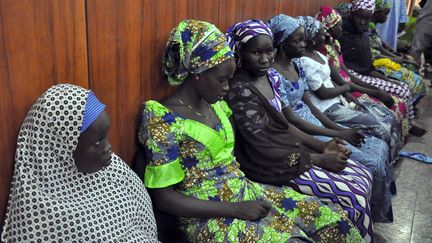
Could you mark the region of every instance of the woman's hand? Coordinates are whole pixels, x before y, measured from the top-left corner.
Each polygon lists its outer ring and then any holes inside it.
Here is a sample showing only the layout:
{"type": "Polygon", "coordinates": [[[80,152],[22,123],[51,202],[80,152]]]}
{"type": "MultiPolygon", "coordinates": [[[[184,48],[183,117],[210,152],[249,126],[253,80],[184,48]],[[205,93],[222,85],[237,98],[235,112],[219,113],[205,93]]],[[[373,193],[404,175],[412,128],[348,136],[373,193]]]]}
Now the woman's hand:
{"type": "Polygon", "coordinates": [[[390,108],[393,107],[394,103],[394,101],[391,95],[383,91],[379,91],[377,95],[377,98],[383,102],[386,106],[386,107],[390,108]]]}
{"type": "Polygon", "coordinates": [[[338,131],[337,137],[342,139],[346,141],[354,146],[359,147],[361,147],[361,144],[364,143],[364,136],[359,132],[352,129],[343,129],[345,130],[338,131]]]}
{"type": "Polygon", "coordinates": [[[361,110],[361,104],[358,99],[351,94],[352,93],[347,92],[346,94],[345,92],[345,98],[346,98],[348,102],[353,102],[355,106],[354,107],[355,110],[361,110]]]}
{"type": "Polygon", "coordinates": [[[335,153],[322,153],[324,154],[319,154],[312,157],[313,159],[314,164],[322,168],[332,172],[339,172],[343,170],[346,166],[348,157],[344,155],[335,153]]]}
{"type": "Polygon", "coordinates": [[[346,147],[343,145],[347,145],[347,141],[346,143],[344,140],[337,138],[335,138],[325,143],[324,152],[325,153],[339,153],[348,157],[349,158],[352,153],[352,151],[351,151],[346,147]]]}
{"type": "Polygon", "coordinates": [[[392,83],[399,85],[400,85],[400,81],[399,80],[388,77],[387,76],[385,80],[392,83]]]}
{"type": "Polygon", "coordinates": [[[271,207],[269,204],[262,201],[244,201],[242,202],[236,202],[231,204],[232,206],[232,217],[242,219],[244,220],[255,221],[267,216],[268,213],[271,207]]]}

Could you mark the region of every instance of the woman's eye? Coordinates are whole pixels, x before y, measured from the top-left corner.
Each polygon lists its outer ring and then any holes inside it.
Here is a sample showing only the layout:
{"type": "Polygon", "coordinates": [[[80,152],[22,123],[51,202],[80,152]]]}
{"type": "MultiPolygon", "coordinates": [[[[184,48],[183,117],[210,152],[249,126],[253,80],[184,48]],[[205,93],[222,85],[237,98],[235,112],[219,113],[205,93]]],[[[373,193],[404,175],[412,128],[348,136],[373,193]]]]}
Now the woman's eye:
{"type": "Polygon", "coordinates": [[[97,140],[99,141],[96,141],[94,145],[97,146],[99,146],[101,142],[101,140],[97,140]]]}

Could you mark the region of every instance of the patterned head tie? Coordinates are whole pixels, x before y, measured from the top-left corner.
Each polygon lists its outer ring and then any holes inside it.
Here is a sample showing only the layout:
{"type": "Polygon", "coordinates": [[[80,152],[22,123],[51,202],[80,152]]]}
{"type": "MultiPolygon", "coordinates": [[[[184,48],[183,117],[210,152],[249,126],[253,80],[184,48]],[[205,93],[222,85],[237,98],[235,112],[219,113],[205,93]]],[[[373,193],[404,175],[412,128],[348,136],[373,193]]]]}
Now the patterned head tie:
{"type": "Polygon", "coordinates": [[[375,11],[377,11],[389,9],[391,8],[391,4],[389,0],[376,0],[375,3],[375,11]]]}
{"type": "Polygon", "coordinates": [[[369,10],[374,11],[375,9],[375,0],[353,0],[352,2],[351,11],[354,12],[358,11],[359,10],[369,10]]]}
{"type": "Polygon", "coordinates": [[[101,103],[91,90],[89,93],[86,100],[86,105],[83,114],[83,121],[80,130],[81,133],[85,131],[99,116],[105,108],[105,105],[101,103]]]}
{"type": "Polygon", "coordinates": [[[328,6],[322,6],[319,13],[316,15],[316,19],[321,22],[321,23],[327,31],[337,25],[341,20],[342,22],[342,16],[335,10],[328,6]]]}
{"type": "Polygon", "coordinates": [[[316,19],[310,16],[300,16],[296,18],[301,22],[301,24],[305,30],[305,40],[308,41],[312,40],[317,34],[318,33],[320,28],[321,28],[321,23],[316,19]]]}
{"type": "Polygon", "coordinates": [[[350,3],[341,3],[339,4],[335,7],[335,10],[343,17],[348,17],[351,11],[352,4],[350,3]]]}
{"type": "Polygon", "coordinates": [[[163,65],[162,70],[163,75],[167,78],[170,84],[174,86],[180,85],[186,78],[190,74],[199,74],[233,57],[233,53],[228,45],[225,35],[214,25],[203,21],[193,20],[182,20],[177,27],[172,30],[166,46],[162,61],[163,65]]]}
{"type": "Polygon", "coordinates": [[[279,14],[279,15],[272,17],[267,23],[273,33],[273,37],[275,46],[279,45],[283,42],[294,32],[301,26],[301,22],[298,20],[287,15],[283,14],[279,14]]]}
{"type": "Polygon", "coordinates": [[[229,45],[234,52],[238,52],[244,44],[254,37],[258,35],[267,35],[273,37],[272,33],[269,27],[260,20],[252,19],[253,20],[248,20],[241,22],[239,22],[233,25],[228,29],[226,34],[229,45]]]}

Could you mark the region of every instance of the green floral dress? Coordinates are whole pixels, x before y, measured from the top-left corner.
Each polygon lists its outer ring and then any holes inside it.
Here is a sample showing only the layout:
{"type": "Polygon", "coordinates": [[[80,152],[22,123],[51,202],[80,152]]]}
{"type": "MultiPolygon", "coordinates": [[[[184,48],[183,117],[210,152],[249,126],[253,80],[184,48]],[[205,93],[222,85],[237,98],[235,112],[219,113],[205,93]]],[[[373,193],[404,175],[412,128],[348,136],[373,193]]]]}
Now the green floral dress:
{"type": "Polygon", "coordinates": [[[268,216],[257,221],[249,221],[233,218],[180,218],[181,227],[191,242],[285,242],[297,239],[308,240],[318,242],[363,242],[362,238],[340,207],[332,205],[327,206],[314,197],[303,195],[287,187],[277,187],[256,183],[246,179],[233,155],[234,141],[234,133],[228,117],[231,115],[231,111],[225,102],[217,102],[212,106],[220,121],[220,125],[213,129],[199,122],[181,117],[156,101],[146,102],[139,134],[140,143],[146,148],[148,162],[145,173],[145,186],[149,188],[161,188],[172,186],[184,195],[203,200],[216,201],[237,202],[251,200],[259,200],[267,202],[272,205],[268,216]]]}

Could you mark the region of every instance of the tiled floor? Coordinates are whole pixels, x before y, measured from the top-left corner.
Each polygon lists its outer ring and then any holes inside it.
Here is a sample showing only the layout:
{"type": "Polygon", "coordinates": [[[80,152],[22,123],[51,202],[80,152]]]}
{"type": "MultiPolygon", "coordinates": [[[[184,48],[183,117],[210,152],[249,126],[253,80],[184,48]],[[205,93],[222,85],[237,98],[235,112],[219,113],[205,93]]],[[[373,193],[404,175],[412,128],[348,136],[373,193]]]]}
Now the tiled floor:
{"type": "MultiPolygon", "coordinates": [[[[398,192],[397,196],[393,198],[394,222],[389,224],[375,224],[375,228],[377,243],[432,243],[432,164],[427,164],[411,160],[405,158],[395,166],[395,173],[398,192]]],[[[425,127],[429,132],[424,136],[420,138],[410,138],[409,143],[405,146],[404,150],[411,151],[418,151],[426,154],[432,157],[432,94],[423,99],[419,105],[419,117],[416,121],[425,127]]]]}

